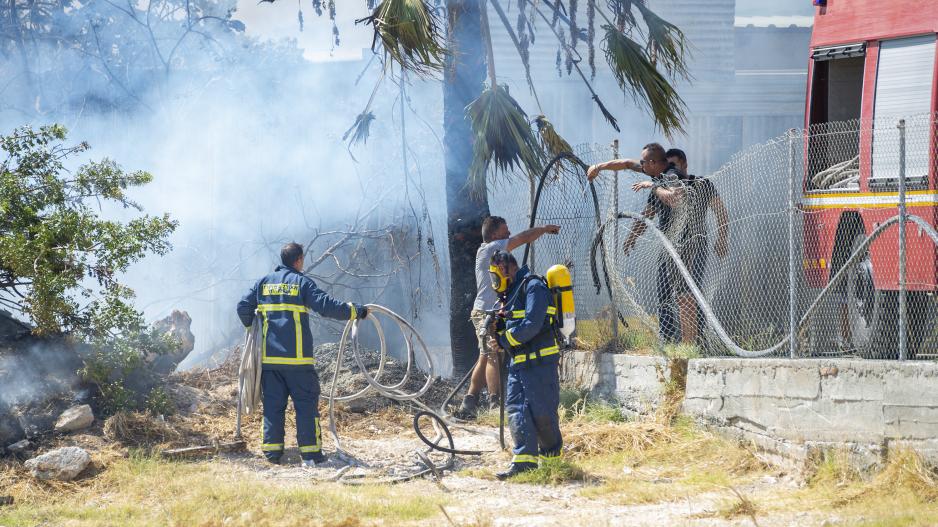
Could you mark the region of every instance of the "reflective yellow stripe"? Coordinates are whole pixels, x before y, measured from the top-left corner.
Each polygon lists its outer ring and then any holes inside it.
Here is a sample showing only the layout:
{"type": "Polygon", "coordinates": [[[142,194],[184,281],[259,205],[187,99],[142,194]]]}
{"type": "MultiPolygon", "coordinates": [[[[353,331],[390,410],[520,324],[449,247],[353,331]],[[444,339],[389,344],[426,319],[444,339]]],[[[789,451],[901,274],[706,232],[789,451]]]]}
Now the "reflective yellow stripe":
{"type": "Polygon", "coordinates": [[[307,313],[310,311],[306,306],[295,304],[276,303],[278,304],[259,304],[257,308],[259,312],[285,311],[294,312],[307,313]]]}
{"type": "Polygon", "coordinates": [[[562,458],[562,452],[552,455],[538,455],[539,459],[543,461],[548,460],[553,460],[562,458]]]}
{"type": "Polygon", "coordinates": [[[296,357],[297,360],[303,359],[303,341],[301,324],[300,317],[300,312],[294,311],[293,313],[294,317],[295,329],[296,357]]]}
{"type": "Polygon", "coordinates": [[[290,357],[263,357],[262,364],[296,365],[312,365],[316,364],[315,358],[311,357],[294,358],[290,357]]]}
{"type": "Polygon", "coordinates": [[[505,332],[505,335],[508,341],[511,346],[519,346],[522,344],[514,338],[511,331],[510,330],[505,332]]]}
{"type": "Polygon", "coordinates": [[[257,312],[263,314],[264,320],[263,328],[262,361],[263,364],[297,365],[311,365],[315,364],[315,359],[311,357],[303,357],[303,347],[302,328],[300,315],[303,313],[308,313],[309,309],[306,306],[295,304],[276,303],[278,304],[259,304],[257,308],[257,312]],[[268,328],[268,320],[267,313],[278,311],[292,312],[295,326],[295,339],[296,347],[295,358],[285,357],[268,357],[266,347],[268,328]]]}
{"type": "MultiPolygon", "coordinates": [[[[554,345],[549,347],[543,348],[540,351],[540,357],[550,356],[559,353],[559,345],[554,345]]],[[[537,353],[531,352],[526,355],[524,354],[514,356],[513,359],[515,363],[522,363],[529,359],[534,359],[537,357],[537,353]]]]}
{"type": "Polygon", "coordinates": [[[266,346],[268,329],[268,322],[266,314],[260,314],[263,318],[262,339],[262,363],[267,363],[267,350],[266,346]]]}
{"type": "Polygon", "coordinates": [[[537,463],[538,461],[536,456],[532,455],[525,455],[514,455],[511,463],[537,463]]]}
{"type": "Polygon", "coordinates": [[[263,443],[262,446],[262,451],[278,451],[283,450],[285,444],[281,443],[263,443]]]}
{"type": "Polygon", "coordinates": [[[315,426],[315,430],[314,430],[316,445],[320,449],[322,445],[322,439],[320,423],[320,418],[316,417],[314,420],[315,426]]]}
{"type": "Polygon", "coordinates": [[[357,310],[353,303],[347,303],[350,308],[351,313],[350,314],[350,320],[355,320],[357,317],[357,310]]]}
{"type": "Polygon", "coordinates": [[[314,444],[310,446],[300,446],[300,451],[303,453],[320,452],[322,446],[321,441],[321,437],[320,418],[316,417],[314,420],[314,444]]]}
{"type": "MultiPolygon", "coordinates": [[[[520,319],[524,318],[525,314],[525,310],[513,310],[510,315],[512,319],[520,319]]],[[[557,310],[555,307],[549,306],[546,312],[547,315],[557,315],[557,310]]]]}

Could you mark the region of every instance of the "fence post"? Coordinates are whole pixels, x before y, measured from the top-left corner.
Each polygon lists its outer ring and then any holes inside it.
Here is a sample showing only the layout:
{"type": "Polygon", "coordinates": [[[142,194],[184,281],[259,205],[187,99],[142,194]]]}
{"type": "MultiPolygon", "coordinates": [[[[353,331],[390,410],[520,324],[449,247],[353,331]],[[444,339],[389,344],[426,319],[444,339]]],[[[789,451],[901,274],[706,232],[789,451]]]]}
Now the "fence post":
{"type": "MultiPolygon", "coordinates": [[[[611,302],[610,318],[613,346],[618,349],[619,339],[619,326],[617,313],[619,309],[613,296],[611,302]]],[[[613,206],[612,217],[615,217],[619,211],[619,186],[618,171],[615,171],[613,179],[613,206]]],[[[619,222],[615,221],[613,225],[614,230],[613,239],[613,247],[612,254],[618,255],[619,247],[619,222]]],[[[618,139],[614,139],[611,145],[614,160],[619,158],[619,143],[618,139]]]]}
{"type": "Polygon", "coordinates": [[[790,129],[788,133],[789,137],[789,258],[789,353],[791,358],[795,358],[797,353],[797,300],[796,287],[797,283],[796,268],[796,262],[797,256],[796,252],[795,233],[797,196],[796,189],[800,180],[797,176],[797,157],[796,141],[797,133],[795,129],[790,129]]]}
{"type": "Polygon", "coordinates": [[[898,184],[899,200],[899,303],[899,360],[904,362],[907,358],[908,335],[907,322],[906,246],[906,222],[907,218],[906,203],[906,123],[904,119],[900,119],[898,123],[899,135],[899,180],[898,184]]]}

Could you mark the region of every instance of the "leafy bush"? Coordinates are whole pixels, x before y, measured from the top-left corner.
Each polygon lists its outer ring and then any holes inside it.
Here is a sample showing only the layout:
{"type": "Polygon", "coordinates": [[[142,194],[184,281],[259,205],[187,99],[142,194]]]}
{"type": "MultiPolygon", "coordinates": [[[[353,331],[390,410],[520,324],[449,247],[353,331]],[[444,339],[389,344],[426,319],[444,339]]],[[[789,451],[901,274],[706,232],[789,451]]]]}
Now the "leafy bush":
{"type": "Polygon", "coordinates": [[[159,218],[141,214],[124,222],[101,217],[102,205],[110,204],[138,211],[143,210],[125,192],[149,183],[153,177],[144,171],[126,172],[114,160],[91,161],[72,171],[66,164],[89,149],[87,143],[65,146],[66,129],[58,124],[38,128],[22,127],[0,138],[0,305],[30,318],[38,335],[66,335],[90,345],[92,351],[84,357],[83,378],[99,387],[105,408],[112,411],[146,405],[146,396],[152,388],[144,367],[148,355],[170,352],[176,344],[148,329],[132,303],[134,292],[119,280],[131,265],[149,254],[165,255],[171,248],[168,238],[178,225],[165,214],[159,218]]]}

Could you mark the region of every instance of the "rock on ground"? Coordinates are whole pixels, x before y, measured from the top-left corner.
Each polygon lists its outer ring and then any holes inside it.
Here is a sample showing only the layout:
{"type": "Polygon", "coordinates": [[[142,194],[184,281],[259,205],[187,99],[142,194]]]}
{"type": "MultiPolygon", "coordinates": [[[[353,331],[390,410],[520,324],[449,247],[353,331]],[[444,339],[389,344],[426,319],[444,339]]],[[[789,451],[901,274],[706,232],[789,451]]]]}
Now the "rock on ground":
{"type": "Polygon", "coordinates": [[[160,333],[169,335],[179,344],[179,348],[173,353],[165,355],[156,355],[148,356],[147,360],[157,373],[164,374],[170,373],[175,370],[177,365],[193,350],[195,337],[191,330],[192,319],[186,311],[173,310],[169,316],[154,323],[153,328],[160,333]]]}
{"type": "Polygon", "coordinates": [[[87,467],[91,460],[90,454],[80,447],[64,447],[49,452],[26,461],[25,465],[36,478],[44,480],[53,480],[68,481],[73,479],[87,467]]]}
{"type": "Polygon", "coordinates": [[[56,422],[55,429],[58,432],[68,432],[80,430],[91,426],[94,420],[93,411],[89,405],[78,405],[70,408],[64,411],[56,422]]]}
{"type": "Polygon", "coordinates": [[[7,408],[0,406],[0,446],[10,443],[16,442],[20,440],[25,436],[24,431],[16,418],[10,414],[7,408]]]}
{"type": "Polygon", "coordinates": [[[31,445],[30,440],[24,439],[5,447],[7,451],[12,454],[17,455],[25,453],[26,451],[30,449],[31,445]]]}

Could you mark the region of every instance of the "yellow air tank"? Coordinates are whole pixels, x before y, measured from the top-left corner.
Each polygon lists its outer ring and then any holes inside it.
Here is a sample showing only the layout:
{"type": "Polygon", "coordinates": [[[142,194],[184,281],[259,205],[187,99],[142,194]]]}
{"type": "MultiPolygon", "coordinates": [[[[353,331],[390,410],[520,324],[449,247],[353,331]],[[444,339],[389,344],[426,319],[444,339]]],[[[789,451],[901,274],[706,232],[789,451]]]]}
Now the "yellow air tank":
{"type": "Polygon", "coordinates": [[[554,303],[558,311],[558,319],[560,326],[560,331],[567,343],[575,329],[575,307],[572,289],[572,282],[570,272],[566,266],[558,264],[549,268],[546,274],[546,278],[548,286],[554,294],[554,303]]]}

